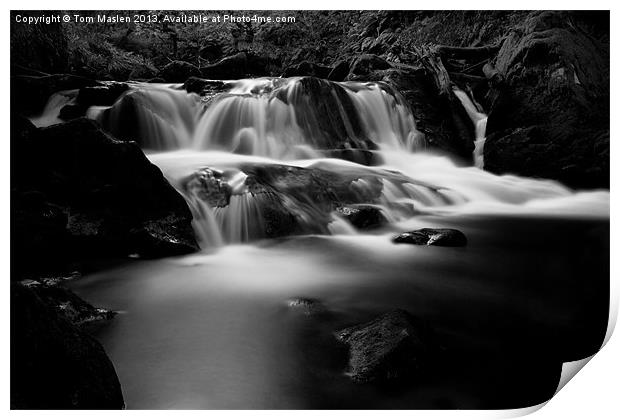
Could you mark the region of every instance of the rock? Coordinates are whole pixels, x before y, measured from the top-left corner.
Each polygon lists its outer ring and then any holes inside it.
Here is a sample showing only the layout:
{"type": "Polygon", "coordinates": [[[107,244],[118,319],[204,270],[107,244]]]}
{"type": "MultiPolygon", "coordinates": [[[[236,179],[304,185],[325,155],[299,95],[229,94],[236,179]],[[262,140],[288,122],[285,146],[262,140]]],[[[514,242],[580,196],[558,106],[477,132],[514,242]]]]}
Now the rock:
{"type": "Polygon", "coordinates": [[[392,66],[386,60],[376,55],[372,54],[363,54],[358,57],[354,60],[350,70],[349,79],[351,80],[353,75],[358,76],[362,76],[367,75],[373,71],[378,70],[385,70],[390,68],[392,66]]]}
{"type": "Polygon", "coordinates": [[[426,228],[413,231],[405,232],[394,237],[392,241],[395,243],[404,243],[418,245],[451,246],[465,246],[467,243],[467,239],[463,233],[455,229],[443,229],[426,228]]]}
{"type": "Polygon", "coordinates": [[[95,105],[106,106],[110,106],[118,99],[120,95],[127,91],[130,87],[125,83],[119,83],[113,82],[98,86],[85,87],[80,90],[77,99],[78,103],[87,107],[95,105]]]}
{"type": "Polygon", "coordinates": [[[21,285],[11,283],[11,409],[123,409],[124,403],[121,388],[113,365],[106,355],[102,346],[89,335],[81,331],[45,304],[33,291],[21,285]]]}
{"type": "Polygon", "coordinates": [[[328,74],[327,79],[332,81],[341,82],[345,80],[350,70],[350,66],[349,62],[344,60],[340,60],[335,63],[330,73],[328,74]]]}
{"type": "Polygon", "coordinates": [[[89,107],[96,105],[101,106],[110,106],[130,87],[125,83],[119,83],[113,82],[97,86],[91,86],[80,89],[75,102],[64,106],[60,111],[59,118],[66,120],[74,119],[84,116],[89,107]]]}
{"type": "Polygon", "coordinates": [[[451,92],[449,96],[440,94],[433,80],[433,76],[426,68],[419,66],[398,65],[398,67],[374,72],[371,76],[377,80],[382,81],[401,94],[410,107],[416,123],[416,129],[423,133],[427,147],[449,153],[466,160],[471,160],[474,146],[475,131],[471,120],[457,98],[451,92]]]}
{"type": "Polygon", "coordinates": [[[216,40],[211,39],[202,41],[204,45],[200,48],[199,53],[200,57],[206,60],[211,61],[217,59],[221,57],[223,53],[223,45],[216,40]]]}
{"type": "Polygon", "coordinates": [[[196,77],[191,77],[187,79],[184,85],[184,89],[189,93],[195,93],[201,95],[210,95],[219,93],[223,92],[227,90],[227,84],[219,80],[209,80],[196,77]]]}
{"type": "Polygon", "coordinates": [[[284,72],[283,77],[310,76],[326,79],[331,72],[332,68],[324,66],[307,61],[301,61],[303,62],[287,67],[284,72]]]}
{"type": "Polygon", "coordinates": [[[343,217],[356,228],[361,229],[370,229],[378,227],[387,223],[387,219],[379,207],[368,205],[357,205],[353,206],[337,207],[336,212],[343,217]]]}
{"type": "Polygon", "coordinates": [[[201,76],[201,72],[198,67],[190,63],[183,61],[177,61],[179,60],[168,63],[161,71],[161,77],[167,82],[183,82],[189,78],[193,76],[197,77],[201,76]]]}
{"type": "Polygon", "coordinates": [[[80,89],[85,87],[100,86],[102,83],[87,78],[66,74],[57,74],[46,76],[17,76],[11,77],[11,112],[19,113],[25,116],[31,116],[40,113],[52,94],[60,91],[74,89],[80,89]]]}
{"type": "MultiPolygon", "coordinates": [[[[497,173],[512,173],[526,176],[556,179],[575,188],[609,187],[609,42],[591,32],[590,25],[582,20],[582,13],[547,11],[533,13],[507,36],[495,60],[495,68],[504,81],[490,93],[493,99],[487,125],[487,139],[484,152],[485,169],[497,173]]],[[[603,20],[608,19],[608,14],[603,13],[598,16],[603,20]]]]}
{"type": "Polygon", "coordinates": [[[329,312],[326,306],[320,301],[316,299],[310,298],[299,297],[287,300],[287,305],[292,311],[299,312],[306,316],[310,317],[323,316],[328,314],[329,312]]]}
{"type": "Polygon", "coordinates": [[[42,271],[73,261],[91,257],[122,256],[135,253],[153,257],[186,253],[198,250],[191,225],[192,216],[185,201],[163,176],[160,170],[150,163],[136,143],[118,141],[101,131],[95,122],[83,118],[38,130],[16,116],[11,135],[12,161],[11,193],[12,203],[12,254],[15,271],[27,273],[42,271]],[[30,256],[34,253],[39,256],[34,264],[30,256]]]}
{"type": "Polygon", "coordinates": [[[431,346],[428,329],[420,324],[409,312],[397,309],[378,317],[367,323],[347,328],[336,333],[336,338],[349,346],[349,375],[354,382],[363,383],[376,381],[401,380],[411,377],[419,370],[423,368],[426,360],[430,357],[431,346]]]}
{"type": "Polygon", "coordinates": [[[325,80],[313,77],[303,77],[289,89],[278,89],[278,98],[287,104],[291,103],[295,107],[298,125],[306,132],[306,138],[314,139],[316,149],[349,149],[372,150],[376,149],[376,145],[367,137],[355,105],[346,91],[342,86],[325,80]]]}
{"type": "Polygon", "coordinates": [[[53,281],[49,282],[31,281],[23,281],[22,284],[34,291],[46,306],[53,309],[62,317],[66,319],[74,326],[86,331],[92,330],[102,323],[108,321],[114,317],[116,313],[110,310],[101,308],[96,308],[76,295],[70,290],[60,286],[53,281]]]}
{"type": "Polygon", "coordinates": [[[202,77],[209,79],[220,79],[224,80],[237,79],[253,76],[257,76],[266,75],[269,58],[250,53],[241,52],[234,55],[226,57],[214,64],[202,67],[201,69],[202,77]]]}
{"type": "MultiPolygon", "coordinates": [[[[313,233],[328,233],[328,225],[333,219],[332,212],[341,207],[355,207],[367,203],[373,203],[379,200],[383,185],[381,177],[358,168],[342,171],[337,168],[300,167],[272,164],[247,163],[242,165],[236,170],[229,170],[222,172],[207,168],[197,172],[183,181],[182,186],[188,196],[195,197],[212,208],[225,208],[230,205],[232,196],[241,196],[247,194],[248,205],[260,215],[249,227],[251,239],[280,237],[294,234],[313,233]],[[242,184],[236,181],[245,177],[242,184]]],[[[373,221],[369,210],[365,223],[361,212],[358,220],[361,225],[373,221]]],[[[398,183],[403,181],[395,174],[391,180],[398,183]]]]}

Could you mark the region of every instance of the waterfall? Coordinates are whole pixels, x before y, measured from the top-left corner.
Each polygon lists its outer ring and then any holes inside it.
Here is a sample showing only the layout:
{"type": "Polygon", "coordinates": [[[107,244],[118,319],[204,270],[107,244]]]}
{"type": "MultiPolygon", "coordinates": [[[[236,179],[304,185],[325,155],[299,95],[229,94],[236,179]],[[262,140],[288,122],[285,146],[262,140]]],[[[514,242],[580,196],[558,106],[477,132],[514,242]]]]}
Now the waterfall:
{"type": "Polygon", "coordinates": [[[99,121],[110,132],[122,138],[130,138],[139,142],[145,149],[154,151],[184,149],[203,150],[217,150],[246,155],[261,156],[283,159],[299,159],[320,157],[335,149],[375,149],[377,145],[416,150],[424,147],[424,136],[416,130],[413,117],[406,102],[398,92],[381,83],[361,83],[357,82],[337,83],[319,79],[298,77],[289,79],[271,78],[248,79],[229,83],[230,90],[217,98],[206,108],[197,95],[187,94],[177,86],[161,84],[136,84],[111,107],[98,109],[89,116],[99,121]]]}
{"type": "Polygon", "coordinates": [[[75,103],[79,90],[77,89],[72,89],[58,92],[51,95],[46,104],[41,114],[32,118],[31,121],[36,127],[45,127],[64,122],[59,117],[61,111],[64,106],[75,103]]]}
{"type": "Polygon", "coordinates": [[[475,166],[482,169],[484,166],[484,145],[486,138],[487,115],[479,111],[476,105],[465,92],[455,87],[454,93],[461,102],[467,113],[474,125],[475,129],[475,136],[473,157],[475,166]]]}
{"type": "MultiPolygon", "coordinates": [[[[182,85],[135,83],[110,107],[90,107],[87,116],[100,122],[103,128],[121,139],[134,139],[144,148],[149,158],[186,199],[192,212],[194,229],[202,247],[209,248],[272,237],[310,233],[319,234],[352,235],[360,232],[353,216],[362,210],[367,216],[394,223],[422,214],[505,214],[589,217],[609,217],[609,193],[602,191],[576,193],[557,182],[508,175],[498,176],[482,170],[486,119],[466,93],[458,89],[454,91],[476,127],[474,167],[461,167],[445,156],[439,156],[426,150],[424,136],[417,130],[412,112],[401,94],[386,84],[353,82],[338,83],[314,78],[261,78],[226,82],[228,91],[206,97],[186,93],[182,85]]],[[[56,121],[59,108],[75,99],[76,92],[60,92],[51,97],[43,114],[36,120],[42,125],[56,121]]]]}

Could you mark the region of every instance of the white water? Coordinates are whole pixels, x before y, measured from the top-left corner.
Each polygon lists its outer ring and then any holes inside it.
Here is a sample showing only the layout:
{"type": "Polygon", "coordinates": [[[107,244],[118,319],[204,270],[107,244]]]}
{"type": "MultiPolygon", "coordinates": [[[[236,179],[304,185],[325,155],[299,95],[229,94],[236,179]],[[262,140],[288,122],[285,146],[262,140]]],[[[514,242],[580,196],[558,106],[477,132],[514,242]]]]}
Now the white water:
{"type": "MultiPolygon", "coordinates": [[[[210,100],[208,108],[198,95],[188,94],[178,85],[136,83],[112,107],[92,107],[88,112],[89,117],[100,121],[106,129],[121,137],[129,130],[148,152],[148,156],[186,198],[194,215],[194,227],[203,247],[210,248],[225,244],[251,241],[265,236],[262,212],[265,202],[248,191],[245,183],[247,175],[238,169],[246,163],[286,165],[327,170],[337,176],[354,173],[357,178],[349,187],[362,196],[373,188],[367,181],[371,179],[381,183],[382,193],[375,203],[392,224],[419,214],[487,214],[538,215],[580,218],[609,218],[609,195],[607,191],[575,192],[554,181],[533,179],[509,175],[499,176],[482,171],[486,119],[466,93],[456,88],[455,92],[476,127],[474,159],[476,167],[459,167],[448,157],[424,152],[424,136],[416,130],[414,118],[402,97],[390,88],[378,83],[339,83],[320,81],[309,87],[302,78],[281,79],[264,78],[228,82],[230,90],[210,100]],[[206,167],[217,172],[219,181],[233,192],[227,206],[211,208],[199,195],[200,184],[190,188],[183,183],[193,174],[206,167]],[[332,147],[333,136],[340,136],[345,143],[339,146],[365,147],[369,139],[380,149],[371,152],[384,164],[370,167],[342,160],[327,158],[324,149],[332,147]]],[[[284,196],[285,203],[298,219],[310,223],[319,216],[332,219],[321,232],[328,234],[353,234],[357,231],[337,214],[325,215],[320,203],[301,203],[284,196]]],[[[44,113],[36,120],[43,125],[53,120],[58,110],[73,97],[62,92],[51,97],[44,113]]]]}
{"type": "Polygon", "coordinates": [[[79,91],[77,88],[72,90],[67,90],[58,92],[51,95],[40,115],[30,118],[31,122],[37,127],[45,127],[64,122],[58,116],[62,108],[67,105],[74,103],[79,91]]]}
{"type": "Polygon", "coordinates": [[[465,92],[455,87],[454,92],[458,99],[460,100],[473,123],[475,128],[475,136],[473,157],[475,166],[482,169],[484,168],[484,146],[486,139],[486,135],[487,115],[479,111],[478,107],[476,106],[465,92]]]}

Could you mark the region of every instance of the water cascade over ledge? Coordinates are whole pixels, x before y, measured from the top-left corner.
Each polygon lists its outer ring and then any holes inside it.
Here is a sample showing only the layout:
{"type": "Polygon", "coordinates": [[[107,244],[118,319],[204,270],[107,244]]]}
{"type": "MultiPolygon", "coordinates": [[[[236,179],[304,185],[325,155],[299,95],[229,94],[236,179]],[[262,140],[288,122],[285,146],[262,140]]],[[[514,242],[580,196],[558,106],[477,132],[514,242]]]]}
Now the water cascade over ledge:
{"type": "MultiPolygon", "coordinates": [[[[555,181],[493,175],[482,170],[486,119],[466,93],[457,89],[456,94],[476,127],[474,167],[457,166],[450,158],[426,152],[424,136],[417,130],[410,108],[401,95],[387,84],[351,82],[339,83],[313,78],[262,78],[224,82],[226,88],[214,95],[187,93],[181,85],[135,83],[111,107],[90,107],[87,116],[100,122],[103,128],[119,138],[136,140],[146,151],[150,160],[161,168],[166,177],[186,198],[194,217],[194,228],[202,247],[209,248],[273,237],[304,234],[355,234],[361,229],[394,223],[422,214],[505,214],[608,218],[609,193],[602,191],[576,193],[555,181]]],[[[48,108],[56,108],[71,98],[64,94],[51,99],[48,108]]],[[[39,120],[50,120],[44,113],[39,120]]]]}

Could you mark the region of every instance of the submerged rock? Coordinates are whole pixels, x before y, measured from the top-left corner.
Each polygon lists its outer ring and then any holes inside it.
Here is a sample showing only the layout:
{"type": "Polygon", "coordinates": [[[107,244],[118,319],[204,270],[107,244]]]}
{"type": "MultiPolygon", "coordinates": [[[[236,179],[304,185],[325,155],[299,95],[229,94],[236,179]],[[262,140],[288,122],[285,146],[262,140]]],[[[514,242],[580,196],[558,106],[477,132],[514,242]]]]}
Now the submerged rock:
{"type": "Polygon", "coordinates": [[[393,238],[393,243],[402,243],[418,245],[451,246],[465,246],[467,243],[467,238],[461,231],[454,229],[437,229],[425,228],[417,230],[402,233],[393,238]]]}
{"type": "Polygon", "coordinates": [[[113,365],[106,355],[102,346],[90,336],[74,326],[65,318],[45,304],[33,290],[12,282],[11,287],[11,409],[124,409],[123,396],[118,378],[113,365]]]}
{"type": "Polygon", "coordinates": [[[400,379],[404,379],[411,376],[418,370],[422,368],[431,350],[429,332],[407,311],[397,309],[378,317],[367,323],[347,328],[336,333],[336,338],[349,346],[349,375],[353,381],[361,383],[400,379]]]}
{"type": "Polygon", "coordinates": [[[310,298],[299,297],[297,298],[293,298],[287,301],[287,306],[293,310],[297,312],[301,312],[303,315],[311,317],[314,316],[321,316],[325,315],[329,313],[329,311],[325,305],[320,301],[316,299],[310,298]]]}

